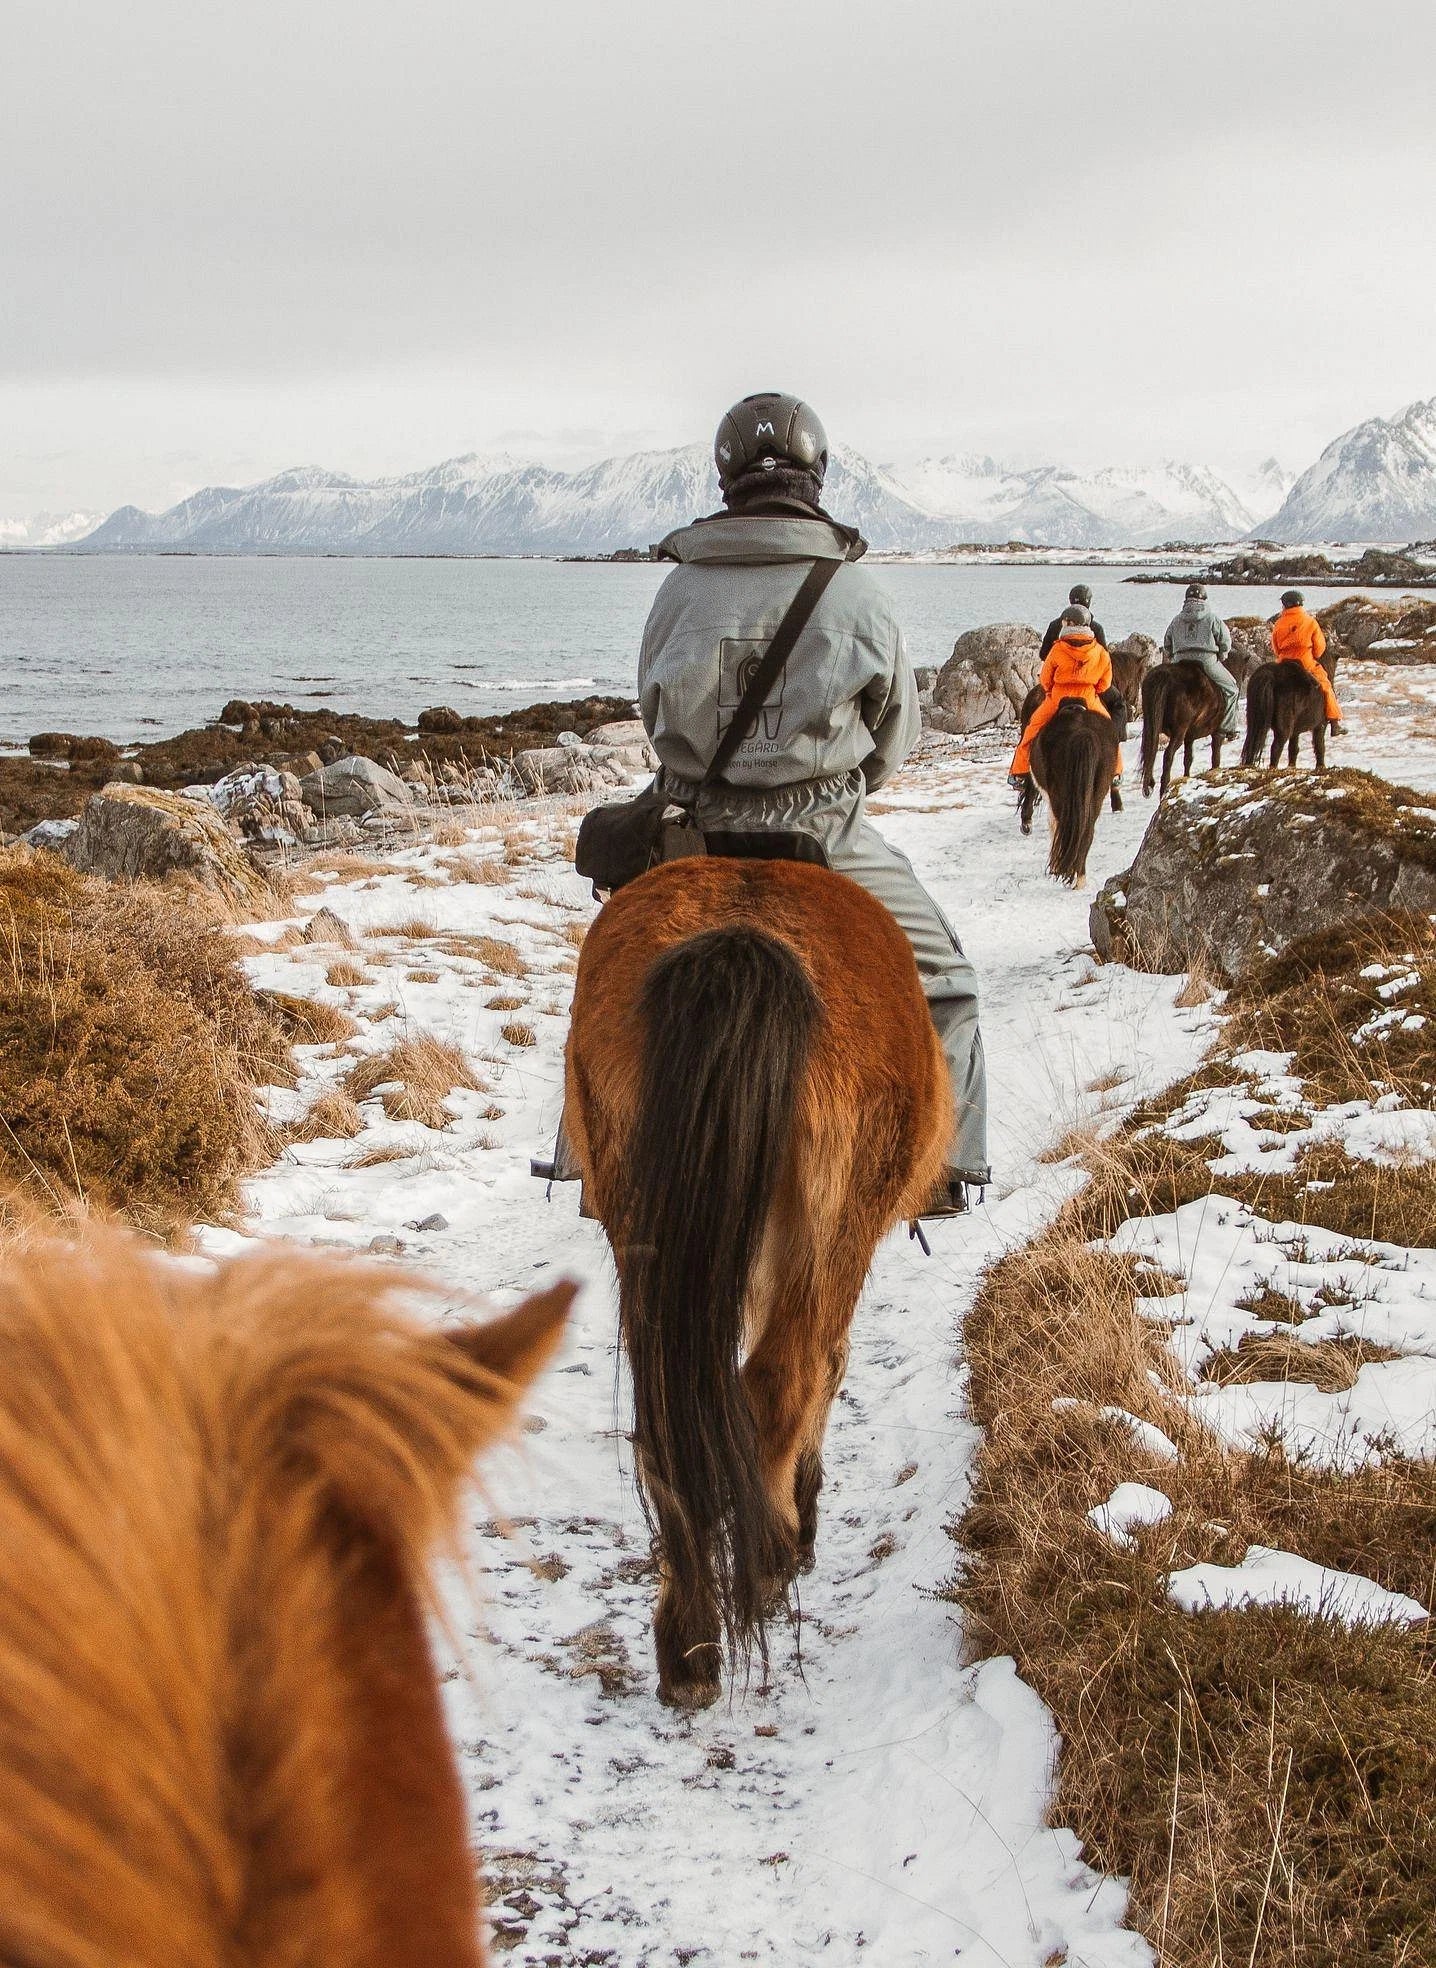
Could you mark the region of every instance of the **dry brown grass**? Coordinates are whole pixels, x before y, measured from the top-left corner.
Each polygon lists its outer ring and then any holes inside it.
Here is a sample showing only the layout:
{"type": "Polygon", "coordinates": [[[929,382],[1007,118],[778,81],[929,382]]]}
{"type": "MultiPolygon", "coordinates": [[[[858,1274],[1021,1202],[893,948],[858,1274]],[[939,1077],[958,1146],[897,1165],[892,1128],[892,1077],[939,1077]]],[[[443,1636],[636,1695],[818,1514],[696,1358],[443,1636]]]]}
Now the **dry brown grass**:
{"type": "Polygon", "coordinates": [[[319,1095],[300,1118],[286,1128],[284,1136],[286,1143],[307,1142],[322,1139],[351,1139],[363,1131],[364,1121],[352,1096],[342,1088],[332,1088],[319,1095]]]}
{"type": "Polygon", "coordinates": [[[531,1025],[523,1021],[512,1019],[507,1021],[500,1027],[501,1035],[508,1044],[521,1048],[532,1047],[537,1043],[535,1031],[531,1025]]]}
{"type": "Polygon", "coordinates": [[[382,1052],[358,1060],[345,1081],[349,1092],[358,1102],[371,1097],[381,1087],[389,1086],[380,1098],[390,1120],[415,1121],[436,1130],[449,1126],[455,1118],[442,1103],[457,1087],[485,1093],[487,1085],[458,1046],[425,1034],[404,1039],[382,1052]]]}
{"type": "Polygon", "coordinates": [[[518,978],[528,974],[530,966],[515,944],[508,940],[485,934],[460,934],[446,937],[437,946],[442,953],[480,962],[497,975],[518,978]]]}
{"type": "Polygon", "coordinates": [[[406,981],[410,983],[423,984],[430,984],[440,981],[441,972],[433,969],[411,969],[405,972],[406,981]]]}
{"type": "Polygon", "coordinates": [[[1220,1385],[1280,1381],[1309,1382],[1324,1392],[1345,1391],[1354,1386],[1361,1367],[1368,1362],[1396,1359],[1403,1356],[1390,1349],[1356,1337],[1305,1343],[1293,1335],[1246,1334],[1235,1348],[1224,1348],[1210,1355],[1201,1370],[1201,1379],[1220,1385]]]}
{"type": "MultiPolygon", "coordinates": [[[[1133,1298],[1165,1289],[1128,1260],[1091,1246],[1131,1215],[1165,1213],[1218,1187],[1204,1158],[1219,1142],[1174,1142],[1160,1124],[1198,1090],[1243,1083],[1232,1060],[1220,1055],[1110,1139],[1067,1137],[1058,1149],[1081,1154],[1092,1179],[1051,1229],[991,1271],[963,1328],[973,1411],[986,1431],[955,1585],[973,1651],[1010,1653],[1054,1713],[1064,1748],[1054,1815],[1077,1829],[1094,1864],[1131,1877],[1131,1912],[1165,1967],[1410,1968],[1436,1959],[1436,1670],[1429,1629],[1355,1629],[1280,1607],[1186,1615],[1164,1596],[1169,1571],[1202,1560],[1236,1564],[1252,1542],[1293,1551],[1432,1603],[1436,1580],[1436,1468],[1394,1457],[1346,1476],[1287,1459],[1274,1444],[1246,1454],[1226,1448],[1161,1391],[1179,1374],[1157,1325],[1136,1313],[1133,1298]],[[1174,1514],[1121,1552],[1094,1531],[1085,1514],[1123,1480],[1146,1480],[1171,1498],[1174,1514]],[[1180,1448],[1177,1462],[1157,1457],[1099,1413],[1110,1405],[1156,1423],[1180,1448]]],[[[1225,1047],[1293,1050],[1327,1094],[1370,1097],[1391,1061],[1349,1041],[1370,1008],[1360,969],[1376,959],[1360,937],[1273,969],[1229,999],[1225,1047]]],[[[1436,1185],[1429,1170],[1358,1165],[1330,1144],[1308,1153],[1294,1174],[1221,1178],[1220,1189],[1273,1220],[1317,1223],[1353,1238],[1429,1244],[1436,1236],[1436,1185]]],[[[1351,1339],[1310,1344],[1284,1334],[1251,1337],[1207,1361],[1210,1381],[1291,1378],[1342,1389],[1386,1349],[1351,1339]]],[[[1245,1301],[1252,1314],[1297,1325],[1302,1304],[1270,1287],[1245,1301]]]]}
{"type": "Polygon", "coordinates": [[[0,1182],[26,1199],[64,1208],[80,1202],[168,1235],[234,1207],[239,1179],[271,1157],[276,1139],[255,1105],[256,1086],[293,1079],[283,1025],[249,987],[222,922],[200,902],[140,884],[112,886],[76,875],[54,859],[17,850],[0,854],[0,1182]]]}
{"type": "Polygon", "coordinates": [[[326,983],[332,987],[356,987],[366,985],[373,981],[372,974],[360,964],[350,959],[341,959],[330,963],[326,972],[326,983]]]}
{"type": "Polygon", "coordinates": [[[526,998],[512,994],[500,993],[485,1000],[485,1009],[508,1012],[523,1009],[527,1002],[526,998]]]}
{"type": "Polygon", "coordinates": [[[376,937],[412,940],[424,940],[434,938],[438,933],[437,925],[432,918],[417,914],[386,924],[374,926],[368,933],[376,937]]]}
{"type": "Polygon", "coordinates": [[[413,1143],[391,1142],[370,1147],[351,1158],[345,1165],[350,1168],[363,1169],[408,1160],[420,1151],[413,1143]]]}
{"type": "Polygon", "coordinates": [[[261,1000],[274,1014],[294,1042],[309,1044],[339,1044],[355,1035],[359,1029],[357,1022],[346,1010],[321,1000],[266,988],[258,993],[261,1000]]]}
{"type": "Polygon", "coordinates": [[[512,880],[512,870],[500,856],[481,855],[473,852],[444,855],[438,863],[455,883],[478,885],[505,885],[512,880]]]}

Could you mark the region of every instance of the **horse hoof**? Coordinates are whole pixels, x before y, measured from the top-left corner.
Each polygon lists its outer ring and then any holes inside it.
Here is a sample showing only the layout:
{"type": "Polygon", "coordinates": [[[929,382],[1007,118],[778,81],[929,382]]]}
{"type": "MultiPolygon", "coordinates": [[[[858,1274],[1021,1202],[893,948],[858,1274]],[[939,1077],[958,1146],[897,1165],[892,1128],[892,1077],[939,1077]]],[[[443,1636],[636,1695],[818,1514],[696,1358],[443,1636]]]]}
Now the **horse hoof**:
{"type": "Polygon", "coordinates": [[[696,1712],[714,1704],[721,1696],[721,1682],[704,1678],[674,1682],[659,1681],[657,1698],[665,1706],[684,1712],[696,1712]]]}

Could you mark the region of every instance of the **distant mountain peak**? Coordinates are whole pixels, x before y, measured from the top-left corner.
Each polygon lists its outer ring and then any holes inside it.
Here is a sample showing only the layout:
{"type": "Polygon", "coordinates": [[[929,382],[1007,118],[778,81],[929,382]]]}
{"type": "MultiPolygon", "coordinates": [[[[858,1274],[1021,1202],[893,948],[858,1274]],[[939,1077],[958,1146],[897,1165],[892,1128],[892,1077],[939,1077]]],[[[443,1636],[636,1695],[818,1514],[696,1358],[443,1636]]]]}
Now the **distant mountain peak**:
{"type": "Polygon", "coordinates": [[[1286,543],[1350,541],[1398,544],[1436,534],[1436,398],[1410,403],[1389,418],[1374,417],[1357,424],[1327,445],[1316,462],[1293,483],[1274,518],[1261,529],[1266,536],[1286,543]]]}

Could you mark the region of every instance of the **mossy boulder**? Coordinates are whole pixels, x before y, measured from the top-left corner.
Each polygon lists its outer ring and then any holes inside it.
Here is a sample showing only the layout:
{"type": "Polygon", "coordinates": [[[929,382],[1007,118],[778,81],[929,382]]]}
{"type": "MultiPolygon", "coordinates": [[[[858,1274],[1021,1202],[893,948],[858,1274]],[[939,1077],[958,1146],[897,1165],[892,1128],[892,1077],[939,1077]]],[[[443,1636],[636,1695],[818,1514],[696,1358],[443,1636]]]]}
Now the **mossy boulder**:
{"type": "Polygon", "coordinates": [[[1362,595],[1349,597],[1317,612],[1317,618],[1328,639],[1329,648],[1337,655],[1396,664],[1436,662],[1436,600],[1409,594],[1389,602],[1362,595]]]}
{"type": "Polygon", "coordinates": [[[1323,775],[1245,768],[1184,781],[1160,804],[1131,867],[1107,883],[1092,904],[1089,926],[1098,955],[1153,970],[1182,971],[1199,965],[1219,978],[1235,980],[1302,939],[1346,931],[1354,920],[1436,912],[1436,798],[1348,768],[1323,775]]]}
{"type": "Polygon", "coordinates": [[[263,910],[274,901],[267,881],[219,813],[207,803],[141,786],[112,784],[93,796],[83,810],[77,830],[63,846],[64,856],[77,871],[120,881],[162,880],[178,874],[238,904],[263,910]]]}

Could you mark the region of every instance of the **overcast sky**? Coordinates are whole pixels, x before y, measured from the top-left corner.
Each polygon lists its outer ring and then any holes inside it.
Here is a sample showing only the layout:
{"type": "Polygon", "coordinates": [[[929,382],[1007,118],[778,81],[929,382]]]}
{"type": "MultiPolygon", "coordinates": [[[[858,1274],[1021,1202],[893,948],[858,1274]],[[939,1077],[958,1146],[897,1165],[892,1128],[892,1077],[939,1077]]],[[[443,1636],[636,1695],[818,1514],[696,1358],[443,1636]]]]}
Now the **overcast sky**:
{"type": "Polygon", "coordinates": [[[1021,462],[1310,460],[1339,429],[1436,391],[1436,261],[1428,248],[1436,164],[1431,0],[1069,0],[507,0],[254,0],[224,8],[201,0],[8,0],[0,80],[0,517],[50,508],[162,505],[205,482],[242,482],[301,461],[377,475],[477,448],[574,464],[614,451],[706,438],[731,398],[761,387],[808,395],[831,432],[880,460],[978,449],[1021,462]]]}

